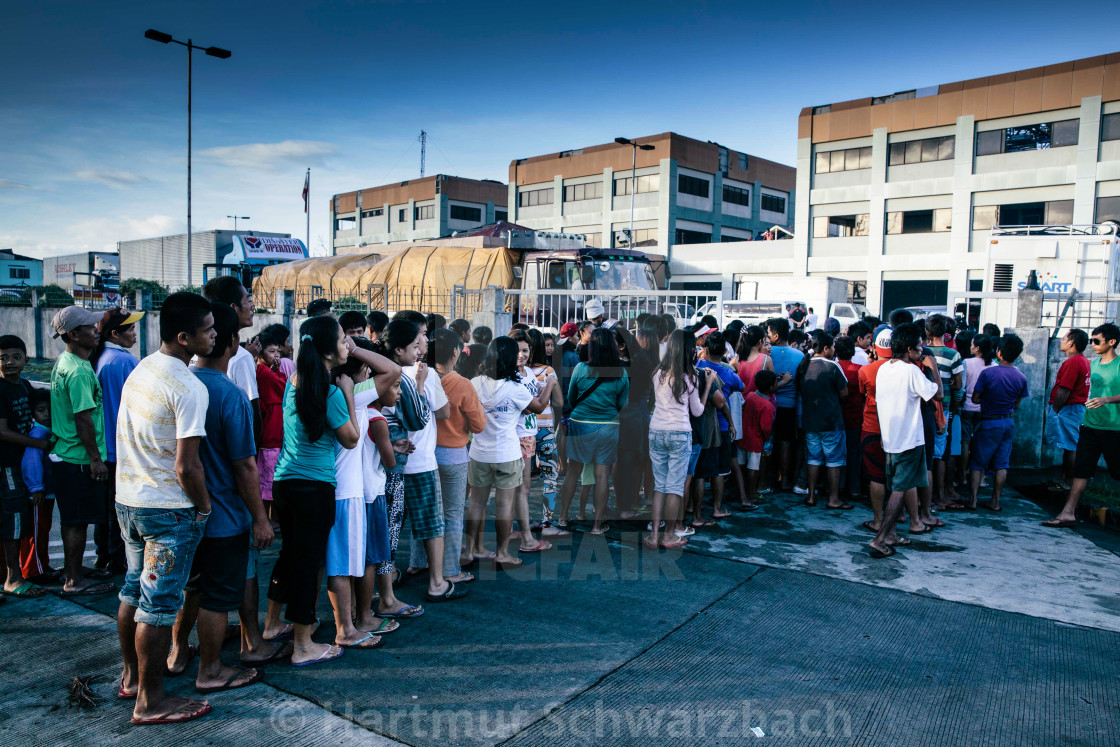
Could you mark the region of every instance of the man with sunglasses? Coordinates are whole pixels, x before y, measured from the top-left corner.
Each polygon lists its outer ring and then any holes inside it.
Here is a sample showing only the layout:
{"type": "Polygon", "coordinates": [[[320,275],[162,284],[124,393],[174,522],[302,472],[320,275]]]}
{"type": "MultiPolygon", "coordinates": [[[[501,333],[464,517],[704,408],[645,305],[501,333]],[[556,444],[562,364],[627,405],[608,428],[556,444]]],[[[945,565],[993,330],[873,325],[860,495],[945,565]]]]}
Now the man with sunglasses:
{"type": "Polygon", "coordinates": [[[1103,455],[1112,479],[1120,479],[1120,364],[1117,360],[1116,348],[1120,343],[1120,327],[1113,323],[1107,323],[1093,329],[1090,340],[1095,356],[1090,368],[1090,396],[1086,403],[1086,412],[1080,428],[1074,460],[1072,485],[1064,508],[1054,519],[1043,522],[1044,526],[1063,528],[1073,527],[1076,522],[1075,511],[1081,495],[1095,471],[1099,460],[1103,455]]]}

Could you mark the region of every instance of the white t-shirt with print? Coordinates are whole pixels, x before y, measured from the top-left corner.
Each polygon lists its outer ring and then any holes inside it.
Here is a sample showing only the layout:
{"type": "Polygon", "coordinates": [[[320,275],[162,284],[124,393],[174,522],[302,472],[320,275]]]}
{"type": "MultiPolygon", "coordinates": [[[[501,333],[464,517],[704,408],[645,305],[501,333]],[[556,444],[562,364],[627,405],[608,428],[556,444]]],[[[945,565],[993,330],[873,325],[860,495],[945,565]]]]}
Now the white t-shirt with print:
{"type": "Polygon", "coordinates": [[[486,426],[482,432],[474,435],[471,442],[469,453],[471,459],[478,462],[497,464],[515,461],[521,458],[521,450],[517,432],[518,424],[523,421],[522,412],[534,397],[522,383],[508,380],[495,380],[485,376],[474,377],[471,382],[479,396],[480,404],[486,416],[486,426]]]}
{"type": "MultiPolygon", "coordinates": [[[[516,431],[519,438],[531,436],[535,436],[538,430],[537,425],[538,418],[537,414],[528,412],[523,412],[517,423],[516,431]]],[[[536,398],[539,394],[541,390],[541,386],[532,370],[528,368],[522,368],[520,374],[522,383],[530,393],[531,397],[536,398]]]]}
{"type": "Polygon", "coordinates": [[[376,498],[385,494],[386,474],[377,445],[369,435],[372,424],[377,420],[386,420],[380,411],[371,405],[367,410],[367,422],[360,421],[359,425],[364,429],[360,436],[360,443],[359,447],[362,451],[363,463],[364,497],[366,503],[373,503],[376,498]]]}
{"type": "MultiPolygon", "coordinates": [[[[363,458],[364,448],[362,442],[367,439],[359,432],[359,443],[354,449],[347,449],[337,442],[335,446],[336,500],[342,500],[365,497],[365,481],[363,475],[364,462],[363,458]]],[[[359,430],[367,423],[367,407],[379,397],[372,379],[354,386],[354,409],[359,430]]]]}
{"type": "MultiPolygon", "coordinates": [[[[409,439],[415,447],[403,468],[403,474],[418,474],[436,470],[438,466],[435,456],[437,429],[435,411],[446,405],[449,401],[442,387],[439,376],[434,369],[430,369],[425,381],[424,393],[433,415],[423,430],[409,433],[409,439]]],[[[415,365],[401,368],[415,383],[418,366],[415,365]]]]}
{"type": "Polygon", "coordinates": [[[116,500],[124,505],[137,508],[189,509],[193,504],[179,484],[175,466],[178,439],[204,437],[209,396],[206,387],[192,374],[181,360],[157,351],[142,360],[128,378],[122,390],[116,437],[116,500]]]}
{"type": "Polygon", "coordinates": [[[911,363],[895,359],[881,366],[876,373],[875,396],[884,452],[897,454],[925,444],[920,404],[921,400],[928,400],[937,394],[937,384],[926,378],[921,368],[911,363]]]}

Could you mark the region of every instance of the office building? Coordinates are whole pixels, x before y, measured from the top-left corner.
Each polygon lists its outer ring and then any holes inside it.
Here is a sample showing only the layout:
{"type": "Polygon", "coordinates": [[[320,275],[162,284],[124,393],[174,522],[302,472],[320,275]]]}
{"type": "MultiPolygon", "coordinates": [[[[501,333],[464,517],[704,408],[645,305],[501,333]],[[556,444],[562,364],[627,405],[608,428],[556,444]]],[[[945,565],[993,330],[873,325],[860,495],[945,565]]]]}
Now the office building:
{"type": "Polygon", "coordinates": [[[356,247],[431,239],[507,219],[506,201],[507,189],[505,183],[489,180],[477,180],[439,174],[417,179],[335,195],[330,203],[331,254],[352,253],[356,247]]]}
{"type": "Polygon", "coordinates": [[[786,256],[770,258],[750,271],[832,276],[866,282],[868,308],[885,313],[902,306],[945,304],[949,291],[1009,291],[1022,279],[994,274],[989,231],[995,225],[1091,224],[1120,219],[1120,53],[907,91],[806,108],[799,114],[795,238],[786,256]]]}

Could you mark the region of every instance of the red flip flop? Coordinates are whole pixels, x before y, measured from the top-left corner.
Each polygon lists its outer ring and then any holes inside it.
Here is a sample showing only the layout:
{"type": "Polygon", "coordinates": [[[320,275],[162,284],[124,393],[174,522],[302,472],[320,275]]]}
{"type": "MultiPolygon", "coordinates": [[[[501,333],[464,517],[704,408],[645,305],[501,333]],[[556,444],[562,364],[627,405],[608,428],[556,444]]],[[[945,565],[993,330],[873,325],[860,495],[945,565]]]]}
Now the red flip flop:
{"type": "Polygon", "coordinates": [[[212,709],[209,703],[204,701],[201,707],[192,712],[179,715],[151,718],[140,718],[132,717],[130,722],[134,725],[148,725],[187,722],[208,714],[212,709]]]}
{"type": "Polygon", "coordinates": [[[543,552],[552,549],[552,543],[542,540],[541,539],[535,547],[528,549],[519,548],[517,552],[525,554],[543,552]]]}

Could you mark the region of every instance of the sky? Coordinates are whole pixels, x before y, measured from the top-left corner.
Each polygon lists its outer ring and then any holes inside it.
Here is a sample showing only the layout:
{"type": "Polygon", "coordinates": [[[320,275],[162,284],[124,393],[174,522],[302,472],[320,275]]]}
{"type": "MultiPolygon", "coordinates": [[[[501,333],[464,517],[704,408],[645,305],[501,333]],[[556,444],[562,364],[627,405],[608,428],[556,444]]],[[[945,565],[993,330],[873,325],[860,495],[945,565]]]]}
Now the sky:
{"type": "Polygon", "coordinates": [[[0,247],[39,257],[93,250],[114,251],[117,241],[183,232],[186,227],[186,49],[143,38],[149,27],[234,53],[226,61],[195,52],[193,79],[193,230],[233,227],[229,215],[250,216],[239,227],[305,236],[302,189],[305,170],[311,168],[310,250],[324,252],[329,245],[328,202],[333,194],[419,177],[420,129],[428,131],[427,172],[507,181],[510,160],[670,130],[791,165],[795,162],[797,118],[801,108],[1118,52],[1120,43],[1095,30],[1116,11],[1098,0],[1055,6],[1052,2],[915,4],[874,2],[567,2],[563,3],[333,2],[34,2],[5,1],[0,44],[0,247]]]}

